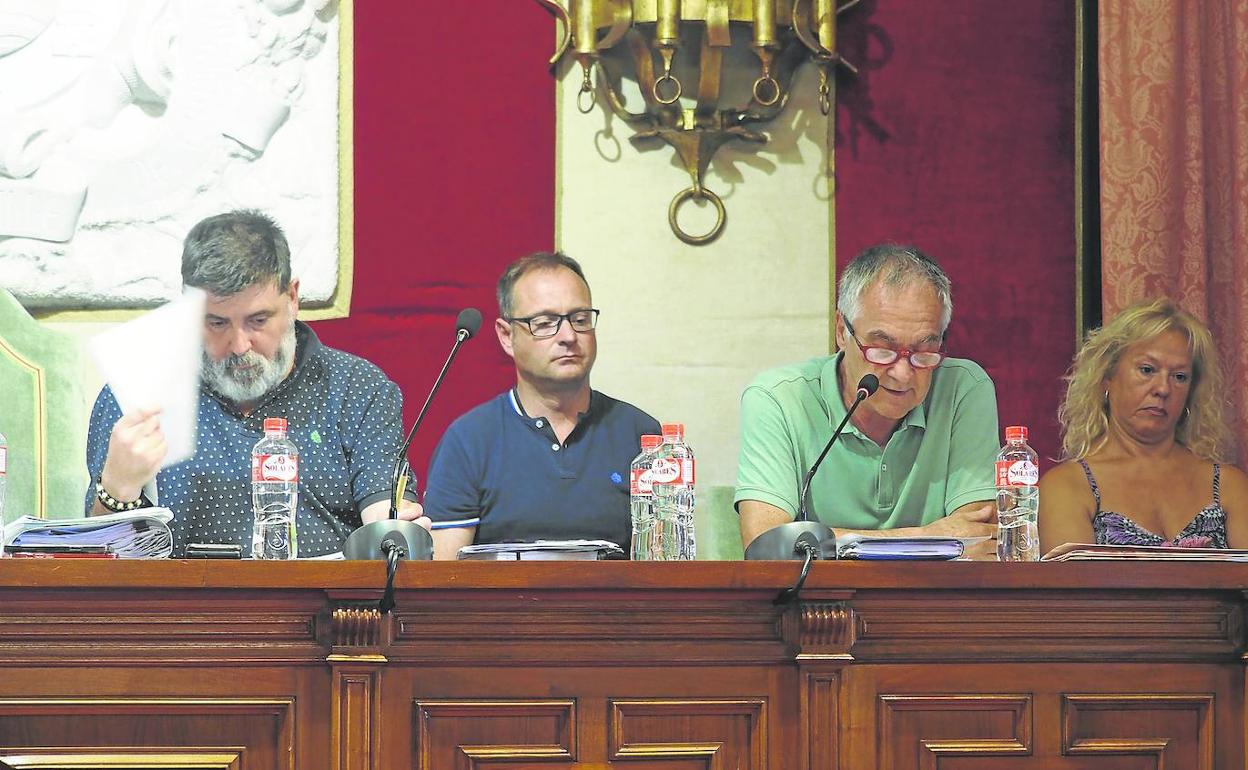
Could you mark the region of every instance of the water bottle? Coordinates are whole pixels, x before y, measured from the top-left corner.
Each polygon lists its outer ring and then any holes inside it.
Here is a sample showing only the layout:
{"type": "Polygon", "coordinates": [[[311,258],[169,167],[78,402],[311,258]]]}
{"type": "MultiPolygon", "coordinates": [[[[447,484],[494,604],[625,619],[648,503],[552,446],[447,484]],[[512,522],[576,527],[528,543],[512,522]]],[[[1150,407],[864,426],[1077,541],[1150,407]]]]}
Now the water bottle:
{"type": "Polygon", "coordinates": [[[653,539],[650,558],[656,560],[691,560],[696,558],[696,541],[694,529],[695,479],[695,464],[693,452],[685,442],[683,424],[663,423],[663,442],[657,451],[652,469],[652,491],[655,516],[655,535],[653,539]]]}
{"type": "Polygon", "coordinates": [[[4,515],[7,483],[7,440],[4,435],[0,432],[0,524],[5,523],[4,515]]]}
{"type": "Polygon", "coordinates": [[[298,480],[298,449],[287,437],[287,421],[283,418],[265,418],[263,425],[265,436],[254,446],[252,454],[252,483],[254,518],[252,545],[252,559],[297,559],[296,517],[298,480]]]}
{"type": "Polygon", "coordinates": [[[661,435],[642,435],[640,441],[641,452],[630,464],[630,515],[632,531],[630,558],[637,560],[649,559],[651,540],[654,534],[655,514],[654,516],[652,489],[652,468],[656,453],[663,440],[661,435]]]}
{"type": "Polygon", "coordinates": [[[996,478],[998,529],[998,557],[1001,562],[1036,561],[1040,559],[1037,519],[1039,497],[1038,486],[1039,474],[1037,453],[1027,444],[1028,430],[1025,426],[1010,426],[1005,429],[1006,443],[996,459],[996,478]]]}

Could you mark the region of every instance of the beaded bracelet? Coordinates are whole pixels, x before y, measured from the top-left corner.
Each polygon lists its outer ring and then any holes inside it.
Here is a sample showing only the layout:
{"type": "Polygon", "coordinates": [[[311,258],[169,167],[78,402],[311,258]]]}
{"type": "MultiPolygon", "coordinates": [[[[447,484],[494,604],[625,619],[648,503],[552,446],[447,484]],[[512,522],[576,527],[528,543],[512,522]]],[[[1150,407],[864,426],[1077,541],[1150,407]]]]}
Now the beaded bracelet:
{"type": "Polygon", "coordinates": [[[107,492],[102,483],[101,479],[97,478],[95,485],[96,497],[99,502],[107,509],[112,512],[125,512],[139,509],[150,505],[150,503],[144,495],[140,493],[140,497],[132,501],[124,502],[117,499],[107,492]]]}

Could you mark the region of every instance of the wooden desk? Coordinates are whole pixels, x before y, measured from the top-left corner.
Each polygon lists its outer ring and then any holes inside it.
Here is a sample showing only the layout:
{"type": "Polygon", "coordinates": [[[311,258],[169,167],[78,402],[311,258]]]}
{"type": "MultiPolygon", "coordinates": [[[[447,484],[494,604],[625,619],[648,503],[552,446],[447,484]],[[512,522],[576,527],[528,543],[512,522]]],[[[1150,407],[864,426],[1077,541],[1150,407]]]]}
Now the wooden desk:
{"type": "Polygon", "coordinates": [[[771,600],[797,576],[797,563],[417,563],[401,567],[396,614],[383,618],[374,611],[385,569],[379,563],[142,562],[7,560],[0,562],[0,758],[18,768],[213,768],[491,770],[690,770],[937,768],[954,769],[1244,768],[1245,736],[1244,613],[1248,568],[1240,564],[816,564],[799,604],[777,608],[771,600]]]}

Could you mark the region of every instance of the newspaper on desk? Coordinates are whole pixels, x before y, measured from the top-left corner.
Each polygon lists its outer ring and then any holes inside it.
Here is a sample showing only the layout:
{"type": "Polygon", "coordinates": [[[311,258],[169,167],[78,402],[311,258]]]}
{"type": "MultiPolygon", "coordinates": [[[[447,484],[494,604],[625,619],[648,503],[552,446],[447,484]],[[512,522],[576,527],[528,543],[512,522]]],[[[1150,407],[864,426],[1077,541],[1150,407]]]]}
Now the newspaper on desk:
{"type": "Polygon", "coordinates": [[[603,540],[539,540],[531,542],[507,542],[464,546],[458,551],[457,558],[463,560],[578,560],[623,559],[624,555],[620,546],[612,542],[603,540]]]}
{"type": "Polygon", "coordinates": [[[169,525],[174,515],[168,508],[150,507],[137,510],[82,518],[51,520],[22,516],[4,527],[3,540],[4,546],[55,545],[108,545],[120,558],[139,558],[143,559],[168,558],[172,551],[172,537],[169,525]]]}
{"type": "Polygon", "coordinates": [[[1042,557],[1042,561],[1110,561],[1115,560],[1186,561],[1248,562],[1248,550],[1167,546],[1123,545],[1111,545],[1076,543],[1067,543],[1056,547],[1042,557]]]}

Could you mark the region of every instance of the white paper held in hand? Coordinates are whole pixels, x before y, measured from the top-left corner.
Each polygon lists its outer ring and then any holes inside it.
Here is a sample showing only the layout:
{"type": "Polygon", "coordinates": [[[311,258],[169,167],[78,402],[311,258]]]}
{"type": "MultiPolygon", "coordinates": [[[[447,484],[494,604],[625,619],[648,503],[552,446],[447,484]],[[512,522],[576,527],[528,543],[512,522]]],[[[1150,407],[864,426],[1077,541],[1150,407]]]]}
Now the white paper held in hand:
{"type": "Polygon", "coordinates": [[[164,468],[191,458],[195,452],[198,401],[203,351],[203,324],[206,296],[202,290],[188,287],[180,297],[148,313],[93,337],[88,344],[88,350],[99,371],[112,390],[124,415],[139,409],[158,408],[162,410],[160,425],[168,447],[168,452],[160,467],[164,468]]]}

